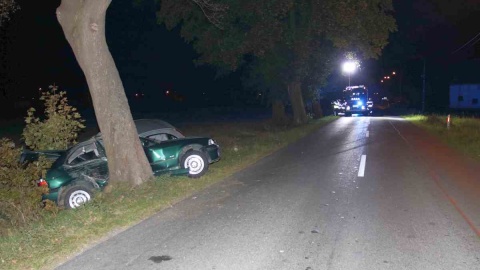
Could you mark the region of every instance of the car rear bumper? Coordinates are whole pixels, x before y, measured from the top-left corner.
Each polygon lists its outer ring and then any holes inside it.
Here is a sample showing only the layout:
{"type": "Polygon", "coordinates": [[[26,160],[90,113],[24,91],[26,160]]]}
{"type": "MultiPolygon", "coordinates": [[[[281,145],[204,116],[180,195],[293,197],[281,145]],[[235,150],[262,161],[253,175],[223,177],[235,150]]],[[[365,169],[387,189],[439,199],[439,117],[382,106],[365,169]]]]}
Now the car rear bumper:
{"type": "Polygon", "coordinates": [[[52,201],[56,203],[58,199],[59,189],[60,188],[55,188],[57,189],[50,189],[48,194],[43,194],[42,197],[42,201],[47,200],[48,200],[52,201]]]}

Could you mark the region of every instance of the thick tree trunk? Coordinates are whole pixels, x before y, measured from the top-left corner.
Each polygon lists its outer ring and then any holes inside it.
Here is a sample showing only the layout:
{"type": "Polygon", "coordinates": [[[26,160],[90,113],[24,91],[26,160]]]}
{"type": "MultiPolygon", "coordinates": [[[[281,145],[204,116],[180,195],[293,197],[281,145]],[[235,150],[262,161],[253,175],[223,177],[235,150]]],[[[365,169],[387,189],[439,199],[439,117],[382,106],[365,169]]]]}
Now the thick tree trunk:
{"type": "Polygon", "coordinates": [[[287,123],[287,117],[285,113],[285,108],[283,102],[280,100],[274,100],[272,104],[272,120],[274,124],[279,125],[283,125],[287,123]]]}
{"type": "Polygon", "coordinates": [[[314,118],[317,119],[323,117],[323,112],[320,104],[318,100],[314,100],[312,103],[313,111],[314,118]]]}
{"type": "Polygon", "coordinates": [[[288,91],[290,99],[292,105],[293,115],[293,120],[295,124],[303,124],[307,122],[308,120],[306,113],[302,95],[301,87],[301,83],[297,82],[292,82],[288,84],[288,91]]]}
{"type": "Polygon", "coordinates": [[[61,4],[57,9],[57,18],[81,68],[85,75],[93,102],[95,112],[106,150],[109,171],[110,185],[119,182],[129,182],[136,186],[154,175],[139,140],[122,83],[119,74],[107,45],[105,34],[105,25],[106,11],[112,0],[62,0],[61,4]]]}

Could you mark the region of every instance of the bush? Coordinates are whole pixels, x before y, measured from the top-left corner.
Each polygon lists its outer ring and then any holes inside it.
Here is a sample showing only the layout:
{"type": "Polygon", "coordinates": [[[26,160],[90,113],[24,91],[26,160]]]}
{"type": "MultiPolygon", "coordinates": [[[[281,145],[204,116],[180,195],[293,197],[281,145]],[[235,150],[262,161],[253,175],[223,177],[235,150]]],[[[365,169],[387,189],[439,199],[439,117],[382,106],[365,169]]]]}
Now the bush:
{"type": "Polygon", "coordinates": [[[45,150],[66,149],[71,145],[76,143],[79,131],[86,127],[83,124],[83,120],[75,107],[68,105],[68,101],[66,96],[66,92],[62,92],[56,93],[58,86],[50,86],[50,91],[43,92],[40,100],[44,101],[45,111],[45,119],[43,120],[35,116],[36,109],[30,108],[27,113],[27,117],[25,118],[26,126],[23,131],[22,136],[27,146],[34,150],[45,150]]]}
{"type": "Polygon", "coordinates": [[[37,187],[36,180],[43,176],[45,169],[49,163],[43,159],[27,164],[21,164],[19,160],[22,149],[16,148],[12,141],[3,137],[0,141],[0,183],[1,187],[0,192],[0,234],[5,233],[7,228],[22,225],[38,218],[42,209],[41,195],[49,190],[45,187],[37,187]]]}

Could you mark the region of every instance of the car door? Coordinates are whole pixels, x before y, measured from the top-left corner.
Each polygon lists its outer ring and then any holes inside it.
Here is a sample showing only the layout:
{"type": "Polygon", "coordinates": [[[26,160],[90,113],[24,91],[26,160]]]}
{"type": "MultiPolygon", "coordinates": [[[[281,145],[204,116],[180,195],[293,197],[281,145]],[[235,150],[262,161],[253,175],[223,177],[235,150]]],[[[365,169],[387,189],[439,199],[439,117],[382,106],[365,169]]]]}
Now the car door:
{"type": "Polygon", "coordinates": [[[97,144],[96,141],[93,141],[88,143],[81,145],[74,150],[70,156],[66,159],[65,169],[69,175],[73,178],[77,180],[81,180],[81,179],[90,181],[94,180],[98,185],[104,185],[108,179],[108,166],[106,157],[102,147],[97,144]]]}
{"type": "Polygon", "coordinates": [[[155,141],[146,139],[141,139],[144,150],[151,165],[154,175],[164,171],[178,168],[178,146],[174,143],[176,138],[171,140],[167,140],[160,142],[155,141]]]}

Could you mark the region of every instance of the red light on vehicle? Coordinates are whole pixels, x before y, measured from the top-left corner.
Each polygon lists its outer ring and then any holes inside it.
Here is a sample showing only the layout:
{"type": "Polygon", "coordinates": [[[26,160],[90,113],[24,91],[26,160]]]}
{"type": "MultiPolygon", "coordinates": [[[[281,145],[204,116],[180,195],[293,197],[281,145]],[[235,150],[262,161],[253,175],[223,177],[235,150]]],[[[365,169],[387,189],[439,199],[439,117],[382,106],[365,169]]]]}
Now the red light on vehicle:
{"type": "Polygon", "coordinates": [[[46,186],[44,187],[48,187],[48,183],[43,179],[39,179],[38,181],[37,179],[37,186],[41,187],[46,186]]]}

